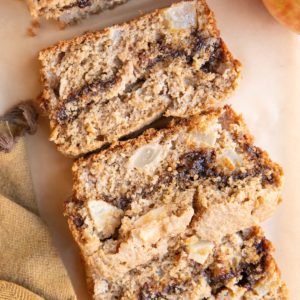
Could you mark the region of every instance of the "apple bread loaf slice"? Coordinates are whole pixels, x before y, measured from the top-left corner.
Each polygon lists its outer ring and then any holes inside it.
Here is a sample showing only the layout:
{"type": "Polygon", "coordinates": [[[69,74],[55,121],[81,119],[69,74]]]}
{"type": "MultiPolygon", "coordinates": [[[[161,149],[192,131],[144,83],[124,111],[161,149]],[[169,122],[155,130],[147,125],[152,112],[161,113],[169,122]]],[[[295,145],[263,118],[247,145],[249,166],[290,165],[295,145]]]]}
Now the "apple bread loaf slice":
{"type": "Polygon", "coordinates": [[[69,41],[64,41],[40,52],[41,70],[43,86],[42,105],[50,118],[51,140],[57,144],[59,150],[68,156],[77,156],[100,148],[143,127],[163,115],[170,116],[185,117],[199,113],[205,109],[216,106],[235,89],[240,74],[240,63],[232,57],[221,39],[212,13],[203,0],[181,1],[167,8],[159,10],[122,25],[116,25],[99,32],[89,33],[69,41]]]}
{"type": "Polygon", "coordinates": [[[160,130],[150,129],[135,139],[116,143],[102,152],[78,159],[73,166],[73,188],[74,198],[83,202],[84,207],[95,217],[98,213],[109,216],[110,223],[112,216],[114,221],[109,228],[105,224],[105,216],[95,225],[101,238],[105,239],[113,235],[116,228],[120,227],[119,233],[127,226],[135,226],[135,222],[149,214],[165,214],[171,218],[166,224],[179,224],[181,217],[185,225],[195,229],[200,238],[207,240],[217,240],[223,236],[251,226],[268,218],[273,212],[281,200],[282,170],[280,166],[270,160],[268,154],[255,146],[244,122],[228,105],[190,118],[173,120],[168,127],[160,130]]]}

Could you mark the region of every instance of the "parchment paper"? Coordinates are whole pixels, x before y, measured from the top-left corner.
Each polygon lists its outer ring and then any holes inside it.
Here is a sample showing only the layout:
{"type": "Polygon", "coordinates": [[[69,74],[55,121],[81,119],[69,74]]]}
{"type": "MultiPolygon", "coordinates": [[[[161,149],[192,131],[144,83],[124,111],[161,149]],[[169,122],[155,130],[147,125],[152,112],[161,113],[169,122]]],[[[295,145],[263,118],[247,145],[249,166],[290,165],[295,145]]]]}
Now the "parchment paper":
{"type": "MultiPolygon", "coordinates": [[[[269,151],[273,159],[281,163],[285,169],[286,179],[283,203],[271,220],[264,224],[267,236],[272,240],[277,249],[275,255],[290,290],[292,299],[297,300],[300,294],[300,191],[300,65],[300,39],[275,22],[265,9],[259,0],[208,0],[209,5],[215,11],[219,27],[223,37],[231,50],[244,65],[242,82],[236,94],[229,101],[237,111],[243,114],[259,146],[269,151]]],[[[133,18],[143,12],[168,4],[173,1],[155,0],[133,0],[119,8],[94,16],[78,25],[61,30],[52,22],[43,22],[36,37],[27,37],[26,31],[30,24],[30,18],[25,4],[19,0],[0,0],[0,114],[19,100],[36,97],[40,93],[39,74],[37,56],[39,50],[59,40],[69,38],[85,31],[98,29],[133,18]]],[[[27,143],[35,190],[39,207],[44,218],[49,225],[55,242],[62,256],[80,300],[88,299],[83,271],[76,246],[72,239],[63,216],[63,202],[71,193],[71,161],[57,152],[53,144],[48,141],[48,121],[44,118],[36,135],[29,138],[27,143]]]]}

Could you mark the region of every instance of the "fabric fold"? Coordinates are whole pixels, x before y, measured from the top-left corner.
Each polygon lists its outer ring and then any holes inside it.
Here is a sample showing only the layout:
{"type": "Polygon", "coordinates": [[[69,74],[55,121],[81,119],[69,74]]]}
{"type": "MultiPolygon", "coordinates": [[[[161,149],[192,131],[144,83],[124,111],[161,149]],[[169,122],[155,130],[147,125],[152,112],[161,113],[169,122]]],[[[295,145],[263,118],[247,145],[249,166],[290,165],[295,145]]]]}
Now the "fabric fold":
{"type": "Polygon", "coordinates": [[[76,299],[76,297],[66,270],[52,242],[50,234],[46,225],[39,216],[33,190],[31,176],[26,154],[24,138],[21,138],[15,148],[11,153],[0,153],[0,299],[36,299],[71,300],[76,299]],[[15,295],[22,295],[19,298],[15,295]]]}

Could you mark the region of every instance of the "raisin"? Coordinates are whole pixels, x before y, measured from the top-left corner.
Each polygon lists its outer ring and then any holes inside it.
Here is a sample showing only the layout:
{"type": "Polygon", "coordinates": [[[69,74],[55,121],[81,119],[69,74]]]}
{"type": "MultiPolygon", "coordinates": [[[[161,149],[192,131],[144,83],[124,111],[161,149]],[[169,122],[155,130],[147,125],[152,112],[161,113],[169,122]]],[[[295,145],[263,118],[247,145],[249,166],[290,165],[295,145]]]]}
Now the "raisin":
{"type": "Polygon", "coordinates": [[[78,228],[82,227],[84,224],[84,219],[80,216],[78,215],[74,217],[73,220],[74,225],[78,228]]]}
{"type": "Polygon", "coordinates": [[[192,33],[192,35],[194,39],[193,54],[197,53],[198,52],[203,48],[205,47],[206,43],[206,39],[202,36],[200,32],[196,30],[195,29],[192,33]]]}
{"type": "Polygon", "coordinates": [[[201,66],[201,70],[207,73],[211,72],[216,73],[219,65],[224,59],[224,52],[222,48],[219,48],[221,43],[217,42],[214,45],[214,49],[210,56],[209,60],[206,62],[201,66]]]}
{"type": "Polygon", "coordinates": [[[260,254],[264,252],[265,252],[265,239],[262,239],[260,242],[255,245],[256,250],[258,254],[260,254]]]}
{"type": "Polygon", "coordinates": [[[201,70],[205,72],[206,73],[210,72],[210,61],[205,62],[201,67],[201,70]]]}
{"type": "Polygon", "coordinates": [[[117,202],[117,207],[123,210],[127,209],[130,204],[132,200],[132,199],[127,197],[124,197],[120,198],[117,202]]]}
{"type": "Polygon", "coordinates": [[[105,136],[100,134],[96,137],[97,142],[98,141],[104,141],[105,140],[105,136]]]}
{"type": "Polygon", "coordinates": [[[80,8],[84,8],[91,5],[91,4],[90,0],[77,0],[77,6],[80,8]]]}
{"type": "Polygon", "coordinates": [[[241,270],[240,272],[241,278],[237,284],[239,286],[246,287],[244,288],[251,289],[254,284],[256,283],[257,279],[257,275],[259,275],[263,273],[265,269],[266,257],[264,256],[263,255],[259,262],[255,264],[255,263],[242,264],[240,268],[241,270]]]}
{"type": "Polygon", "coordinates": [[[60,52],[58,55],[57,63],[61,63],[61,62],[65,56],[65,52],[60,52]]]}
{"type": "Polygon", "coordinates": [[[188,65],[192,65],[193,61],[193,56],[191,55],[187,55],[186,57],[186,61],[188,65]]]}
{"type": "Polygon", "coordinates": [[[187,178],[190,180],[193,180],[194,176],[197,175],[201,177],[206,177],[219,176],[211,165],[216,160],[216,154],[214,150],[202,150],[200,151],[196,151],[190,152],[183,154],[180,158],[181,163],[177,166],[177,170],[180,178],[184,179],[187,178]]]}
{"type": "Polygon", "coordinates": [[[68,119],[68,115],[66,110],[65,107],[61,107],[63,108],[60,108],[56,115],[57,121],[60,123],[62,123],[68,119]]]}

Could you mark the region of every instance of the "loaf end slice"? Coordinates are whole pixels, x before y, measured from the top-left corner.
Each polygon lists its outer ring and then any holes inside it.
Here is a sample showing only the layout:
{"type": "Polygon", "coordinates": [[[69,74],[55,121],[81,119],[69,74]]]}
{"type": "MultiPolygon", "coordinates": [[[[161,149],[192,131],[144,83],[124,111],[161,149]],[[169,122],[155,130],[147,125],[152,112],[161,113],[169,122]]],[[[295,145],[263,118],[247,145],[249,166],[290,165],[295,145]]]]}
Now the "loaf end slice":
{"type": "Polygon", "coordinates": [[[57,144],[59,150],[69,156],[76,156],[93,151],[132,133],[162,116],[186,117],[218,105],[235,90],[240,75],[240,63],[235,60],[220,37],[213,14],[202,0],[180,2],[141,17],[128,23],[107,28],[100,32],[88,33],[72,40],[62,42],[40,52],[41,70],[43,89],[41,100],[42,105],[50,120],[51,140],[57,144]]]}
{"type": "Polygon", "coordinates": [[[84,18],[92,14],[112,8],[117,5],[127,2],[129,0],[26,0],[30,12],[32,16],[36,19],[41,17],[47,19],[53,19],[58,21],[63,24],[69,24],[84,18]]]}

